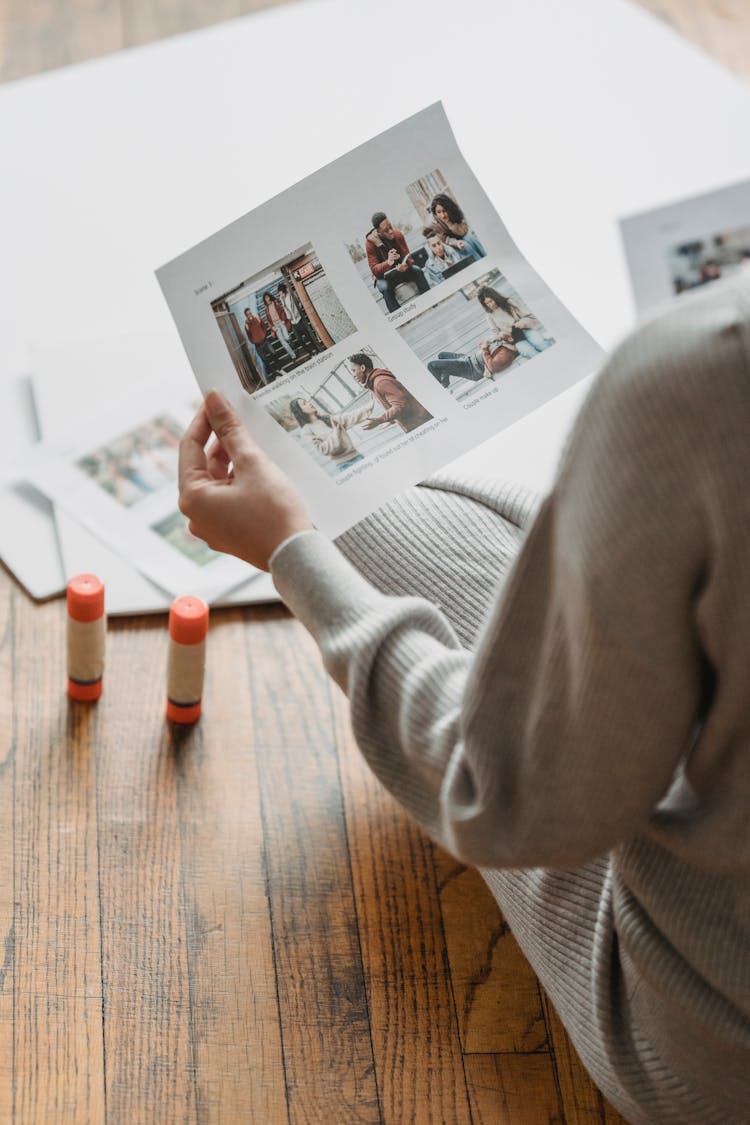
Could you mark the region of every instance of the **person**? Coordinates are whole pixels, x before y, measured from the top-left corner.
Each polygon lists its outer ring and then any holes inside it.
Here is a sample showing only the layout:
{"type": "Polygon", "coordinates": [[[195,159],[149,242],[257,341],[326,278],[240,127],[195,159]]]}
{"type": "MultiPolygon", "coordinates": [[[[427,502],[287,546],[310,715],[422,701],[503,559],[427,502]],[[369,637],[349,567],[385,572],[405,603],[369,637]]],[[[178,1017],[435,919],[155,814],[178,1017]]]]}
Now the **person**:
{"type": "Polygon", "coordinates": [[[394,312],[400,307],[395,288],[403,282],[413,282],[420,294],[428,291],[429,285],[422,270],[414,263],[410,253],[403,233],[395,228],[384,212],[375,212],[372,217],[372,227],[365,239],[367,259],[373,279],[373,284],[384,298],[387,312],[394,312]]]}
{"type": "Polygon", "coordinates": [[[277,338],[291,360],[296,360],[296,354],[290,342],[290,334],[291,324],[282,304],[270,291],[266,291],[263,295],[267,320],[270,334],[277,338]]]}
{"type": "Polygon", "coordinates": [[[311,400],[302,398],[293,398],[289,406],[290,412],[302,431],[311,438],[312,444],[318,452],[331,459],[338,471],[344,471],[363,459],[363,455],[356,448],[349,433],[352,427],[364,421],[371,414],[373,406],[371,402],[359,410],[331,415],[321,411],[311,400]]]}
{"type": "Polygon", "coordinates": [[[394,422],[407,434],[428,422],[432,422],[432,415],[396,377],[392,372],[383,367],[375,367],[370,356],[365,352],[357,352],[349,357],[352,374],[359,384],[372,393],[373,405],[377,402],[383,407],[383,412],[365,422],[362,430],[374,430],[376,426],[384,426],[394,422]]]}
{"type": "Polygon", "coordinates": [[[516,486],[443,473],[385,505],[333,544],[314,528],[293,483],[256,447],[229,403],[211,393],[182,440],[180,502],[194,532],[213,546],[271,571],[282,598],[316,639],[329,671],[349,695],[355,738],[374,772],[438,843],[481,871],[598,1087],[632,1125],[745,1125],[750,1097],[750,691],[750,443],[750,285],[739,277],[689,294],[625,340],[606,361],[573,427],[552,489],[541,502],[516,486]],[[222,460],[203,451],[213,432],[222,460]]]}
{"type": "Polygon", "coordinates": [[[429,206],[429,211],[433,216],[434,224],[444,235],[448,244],[457,248],[465,255],[470,255],[478,259],[486,256],[486,252],[476,233],[471,230],[463,212],[453,198],[445,193],[438,193],[433,198],[429,206]]]}
{"type": "Polygon", "coordinates": [[[298,303],[285,282],[281,282],[278,288],[279,300],[287,316],[289,322],[291,335],[295,346],[315,350],[310,347],[311,341],[298,303]]]}
{"type": "Polygon", "coordinates": [[[518,353],[529,360],[549,346],[549,342],[544,336],[541,324],[533,314],[522,312],[517,304],[504,297],[495,289],[489,286],[482,286],[477,293],[477,299],[484,310],[490,329],[494,336],[515,347],[518,353]]]}
{"type": "Polygon", "coordinates": [[[516,345],[506,339],[482,339],[479,348],[470,353],[443,351],[427,363],[428,370],[444,388],[449,388],[451,377],[457,377],[477,382],[484,378],[490,380],[512,364],[519,354],[516,345]]]}
{"type": "Polygon", "coordinates": [[[430,285],[435,286],[444,280],[444,273],[449,267],[458,263],[463,258],[459,249],[446,243],[443,232],[435,227],[425,227],[422,232],[428,249],[428,259],[424,267],[424,273],[430,285]]]}
{"type": "Polygon", "coordinates": [[[266,343],[266,331],[262,321],[250,308],[244,308],[245,321],[244,328],[249,352],[256,371],[263,385],[267,385],[270,381],[267,364],[266,343]]]}

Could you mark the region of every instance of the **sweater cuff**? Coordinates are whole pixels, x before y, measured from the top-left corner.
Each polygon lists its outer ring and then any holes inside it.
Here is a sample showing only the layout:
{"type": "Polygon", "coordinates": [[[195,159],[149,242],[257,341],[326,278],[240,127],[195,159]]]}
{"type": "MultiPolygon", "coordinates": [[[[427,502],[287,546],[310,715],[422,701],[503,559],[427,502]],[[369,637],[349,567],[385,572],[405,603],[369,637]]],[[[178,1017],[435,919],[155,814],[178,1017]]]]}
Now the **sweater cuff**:
{"type": "Polygon", "coordinates": [[[344,557],[327,537],[318,531],[308,531],[292,535],[278,547],[268,562],[277,591],[286,605],[317,640],[323,628],[337,621],[351,620],[386,598],[366,581],[344,557]]]}

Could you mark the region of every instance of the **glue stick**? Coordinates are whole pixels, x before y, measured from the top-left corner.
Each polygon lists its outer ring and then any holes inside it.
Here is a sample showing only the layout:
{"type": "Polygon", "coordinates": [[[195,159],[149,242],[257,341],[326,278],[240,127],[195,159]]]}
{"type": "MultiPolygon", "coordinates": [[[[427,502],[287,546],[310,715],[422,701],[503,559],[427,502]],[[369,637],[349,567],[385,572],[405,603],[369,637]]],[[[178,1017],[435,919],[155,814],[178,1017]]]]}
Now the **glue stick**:
{"type": "Polygon", "coordinates": [[[104,585],[96,575],[85,573],[73,577],[67,584],[66,597],[68,618],[67,635],[67,690],[70,697],[77,701],[94,701],[101,696],[105,648],[106,620],[104,613],[104,585]]]}
{"type": "Polygon", "coordinates": [[[209,608],[201,599],[191,596],[182,596],[173,601],[169,615],[169,646],[167,696],[167,719],[179,724],[190,724],[200,719],[205,662],[205,644],[208,627],[209,608]]]}

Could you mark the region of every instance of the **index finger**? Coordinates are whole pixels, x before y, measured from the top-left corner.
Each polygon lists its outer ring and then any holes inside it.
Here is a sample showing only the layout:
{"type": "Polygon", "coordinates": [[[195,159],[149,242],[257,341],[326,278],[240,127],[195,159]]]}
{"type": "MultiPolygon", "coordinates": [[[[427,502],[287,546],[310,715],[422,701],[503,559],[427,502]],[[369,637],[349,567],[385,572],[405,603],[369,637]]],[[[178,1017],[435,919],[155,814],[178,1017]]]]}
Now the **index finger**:
{"type": "Polygon", "coordinates": [[[207,473],[207,460],[204,448],[212,433],[212,429],[203,403],[197,413],[187,428],[180,442],[179,453],[178,480],[181,488],[190,477],[207,473]]]}

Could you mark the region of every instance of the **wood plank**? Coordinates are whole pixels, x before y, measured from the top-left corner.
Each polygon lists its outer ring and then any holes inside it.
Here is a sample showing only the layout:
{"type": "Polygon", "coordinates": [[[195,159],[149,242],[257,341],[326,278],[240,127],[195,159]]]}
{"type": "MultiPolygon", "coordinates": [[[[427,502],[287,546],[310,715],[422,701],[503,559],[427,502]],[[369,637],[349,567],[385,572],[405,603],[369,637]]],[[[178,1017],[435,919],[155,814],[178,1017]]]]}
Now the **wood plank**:
{"type": "Polygon", "coordinates": [[[332,682],[330,688],[336,729],[355,892],[370,1005],[370,1019],[383,1118],[386,1125],[434,1125],[445,1122],[457,1125],[471,1121],[462,1055],[446,957],[440,905],[431,843],[372,775],[358,751],[351,732],[347,701],[332,682]]]}
{"type": "Polygon", "coordinates": [[[101,970],[94,764],[94,749],[100,717],[95,706],[69,704],[65,692],[65,606],[60,600],[35,608],[25,596],[14,598],[13,641],[15,728],[14,882],[16,887],[14,989],[15,1020],[14,1065],[14,1112],[19,1121],[104,1120],[101,970]]]}
{"type": "Polygon", "coordinates": [[[182,892],[187,933],[187,959],[190,984],[192,1056],[195,1071],[197,1120],[203,1122],[259,1122],[269,1125],[288,1121],[270,918],[263,859],[264,845],[245,642],[244,614],[240,611],[215,612],[209,635],[203,719],[199,730],[175,739],[181,843],[182,892]]]}
{"type": "Polygon", "coordinates": [[[131,46],[145,43],[167,36],[193,30],[289,2],[289,0],[215,0],[208,6],[204,0],[159,0],[158,4],[152,0],[120,0],[122,13],[123,46],[131,46]]]}
{"type": "Polygon", "coordinates": [[[557,1013],[543,989],[542,1000],[545,1018],[552,1047],[558,1084],[566,1122],[570,1125],[612,1125],[628,1125],[625,1121],[605,1099],[593,1082],[580,1059],[557,1013]]]}
{"type": "Polygon", "coordinates": [[[380,1115],[361,951],[326,678],[316,647],[301,626],[279,607],[255,610],[246,636],[263,818],[264,842],[278,989],[278,999],[290,1123],[348,1122],[379,1123],[380,1115]]]}
{"type": "Polygon", "coordinates": [[[14,870],[14,771],[15,745],[14,732],[15,698],[14,637],[13,620],[16,598],[22,596],[4,567],[0,564],[0,860],[4,873],[0,881],[0,1121],[11,1121],[13,1114],[14,1053],[15,937],[14,903],[15,899],[14,870]]]}
{"type": "Polygon", "coordinates": [[[474,1054],[466,1056],[465,1061],[474,1125],[578,1125],[577,1119],[564,1116],[551,1058],[546,1051],[530,1054],[474,1054]]]}
{"type": "Polygon", "coordinates": [[[105,690],[99,704],[100,718],[96,762],[101,894],[103,1009],[106,1068],[106,1113],[111,1121],[175,1123],[195,1120],[196,1108],[185,921],[180,892],[180,829],[177,796],[175,753],[177,744],[182,755],[192,752],[191,738],[173,739],[164,720],[167,635],[163,616],[147,621],[109,623],[105,690]]]}
{"type": "Polygon", "coordinates": [[[547,1035],[536,976],[519,947],[488,888],[477,871],[467,867],[436,847],[435,864],[439,882],[441,908],[462,1045],[465,1052],[532,1052],[546,1048],[547,1035]]]}
{"type": "Polygon", "coordinates": [[[683,0],[638,0],[641,6],[673,27],[677,32],[693,42],[728,68],[745,77],[750,79],[750,11],[746,0],[693,0],[689,4],[683,0]]]}
{"type": "Polygon", "coordinates": [[[0,82],[16,79],[45,70],[81,61],[117,50],[123,46],[120,0],[3,0],[0,16],[0,82]]]}

